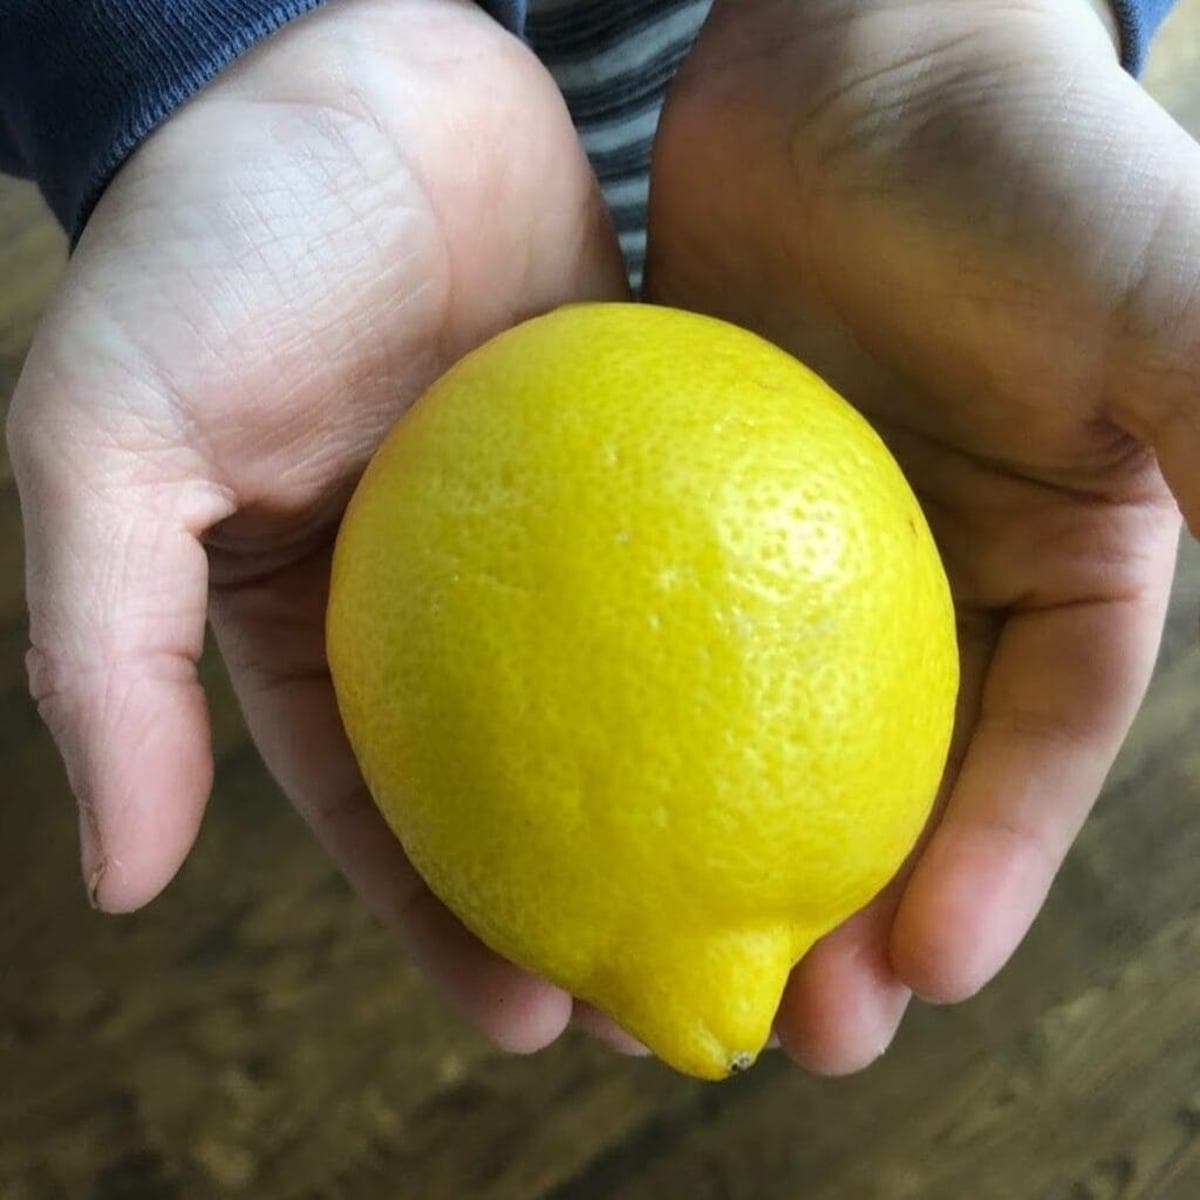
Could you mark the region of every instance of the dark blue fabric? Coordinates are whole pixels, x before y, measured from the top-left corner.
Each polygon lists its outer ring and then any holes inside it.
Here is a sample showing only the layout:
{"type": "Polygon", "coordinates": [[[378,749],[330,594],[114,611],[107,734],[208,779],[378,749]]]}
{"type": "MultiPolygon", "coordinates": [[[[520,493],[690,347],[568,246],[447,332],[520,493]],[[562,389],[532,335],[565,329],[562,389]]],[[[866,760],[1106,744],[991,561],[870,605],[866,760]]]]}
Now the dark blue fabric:
{"type": "MultiPolygon", "coordinates": [[[[287,22],[320,5],[326,0],[0,0],[0,171],[35,179],[56,216],[75,240],[101,193],[127,156],[151,130],[237,56],[287,22]]],[[[484,7],[517,32],[523,27],[525,0],[481,0],[484,7]]]]}
{"type": "Polygon", "coordinates": [[[481,6],[508,28],[519,33],[523,31],[526,17],[527,5],[527,0],[480,0],[481,6]]]}
{"type": "Polygon", "coordinates": [[[1141,71],[1150,41],[1160,24],[1179,0],[1113,0],[1122,40],[1122,61],[1125,68],[1135,74],[1141,71]]]}
{"type": "MultiPolygon", "coordinates": [[[[77,237],[100,194],[126,157],[153,128],[239,54],[284,24],[326,0],[0,0],[0,170],[35,178],[60,222],[77,237]]],[[[1176,0],[1113,0],[1123,40],[1123,61],[1130,70],[1140,69],[1151,35],[1176,0]]],[[[483,7],[514,32],[523,33],[527,0],[479,0],[483,7]]]]}

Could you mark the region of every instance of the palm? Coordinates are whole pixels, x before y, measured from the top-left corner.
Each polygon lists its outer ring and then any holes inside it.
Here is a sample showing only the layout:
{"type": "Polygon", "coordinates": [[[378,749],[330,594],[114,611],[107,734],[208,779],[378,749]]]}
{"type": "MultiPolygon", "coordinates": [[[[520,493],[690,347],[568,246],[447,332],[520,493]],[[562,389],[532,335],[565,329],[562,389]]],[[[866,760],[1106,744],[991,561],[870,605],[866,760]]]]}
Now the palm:
{"type": "Polygon", "coordinates": [[[562,1028],[571,1000],[488,955],[428,896],[369,802],[342,732],[324,660],[323,627],[329,553],[341,511],[366,460],[404,407],[444,368],[489,334],[567,299],[621,294],[624,277],[592,178],[549,79],[528,54],[471,5],[432,0],[356,0],[300,21],[229,71],[145,144],[106,193],[73,260],[61,302],[42,330],[14,405],[13,452],[30,514],[57,492],[60,526],[29,537],[33,685],[62,743],[85,810],[85,873],[100,904],[121,911],[145,902],[173,873],[194,839],[212,773],[202,702],[193,677],[207,607],[253,735],[275,775],[369,903],[492,1035],[512,1046],[538,1045],[562,1028]]]}
{"type": "MultiPolygon", "coordinates": [[[[1179,518],[1153,455],[1139,439],[1161,423],[1145,380],[1149,361],[1167,366],[1185,351],[1154,336],[1189,303],[1183,271],[1194,214],[1181,205],[1178,177],[1197,170],[1195,149],[1118,70],[1101,26],[1083,9],[944,4],[940,9],[864,0],[810,6],[719,4],[667,103],[656,156],[649,270],[651,298],[713,312],[759,329],[812,363],[867,413],[896,452],[923,501],[946,559],[959,611],[964,681],[957,738],[939,829],[931,832],[910,878],[819,948],[796,974],[779,1019],[782,1037],[800,1059],[834,1070],[856,1065],[885,1045],[907,999],[907,985],[940,1000],[968,995],[999,967],[1032,918],[1114,755],[1150,674],[1169,584],[1179,518]],[[1153,183],[1131,204],[1131,184],[1153,183]]],[[[1182,500],[1195,478],[1158,449],[1182,500]]]]}

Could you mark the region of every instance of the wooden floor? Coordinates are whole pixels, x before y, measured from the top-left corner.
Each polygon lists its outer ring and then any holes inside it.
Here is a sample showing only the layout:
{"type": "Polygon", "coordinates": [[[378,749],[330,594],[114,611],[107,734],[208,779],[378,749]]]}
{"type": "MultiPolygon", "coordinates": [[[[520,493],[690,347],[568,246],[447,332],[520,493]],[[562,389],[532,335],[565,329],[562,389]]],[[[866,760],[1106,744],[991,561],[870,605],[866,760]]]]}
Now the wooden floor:
{"type": "MultiPolygon", "coordinates": [[[[1168,635],[1152,693],[1110,785],[1030,939],[1007,972],[976,1001],[951,1010],[915,1009],[892,1052],[867,1074],[840,1083],[812,1080],[770,1054],[752,1072],[717,1087],[683,1080],[653,1062],[619,1060],[577,1037],[532,1060],[507,1059],[464,1030],[371,924],[278,796],[246,742],[217,663],[208,660],[220,759],[215,799],[196,854],[164,899],[133,919],[105,919],[86,908],[76,871],[74,817],[57,760],[23,689],[19,519],[7,461],[0,458],[0,937],[0,1200],[150,1200],[225,1196],[488,1200],[683,1197],[693,1200],[1191,1200],[1200,1197],[1200,658],[1196,635],[1200,552],[1186,545],[1168,635]]],[[[9,395],[34,324],[61,267],[62,245],[28,188],[0,182],[0,395],[9,395]]],[[[1149,83],[1192,129],[1200,130],[1200,0],[1188,0],[1161,46],[1149,83]]]]}

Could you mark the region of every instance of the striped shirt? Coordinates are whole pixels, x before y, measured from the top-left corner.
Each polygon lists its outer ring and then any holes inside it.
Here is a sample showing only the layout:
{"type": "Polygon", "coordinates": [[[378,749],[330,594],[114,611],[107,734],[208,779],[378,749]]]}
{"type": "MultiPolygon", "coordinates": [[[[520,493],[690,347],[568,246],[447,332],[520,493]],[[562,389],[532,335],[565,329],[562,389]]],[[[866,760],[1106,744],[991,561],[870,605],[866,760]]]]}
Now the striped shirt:
{"type": "Polygon", "coordinates": [[[652,144],[663,99],[674,73],[690,49],[711,6],[711,0],[530,0],[526,31],[527,40],[556,79],[612,211],[633,287],[640,286],[646,251],[646,214],[652,144]]]}

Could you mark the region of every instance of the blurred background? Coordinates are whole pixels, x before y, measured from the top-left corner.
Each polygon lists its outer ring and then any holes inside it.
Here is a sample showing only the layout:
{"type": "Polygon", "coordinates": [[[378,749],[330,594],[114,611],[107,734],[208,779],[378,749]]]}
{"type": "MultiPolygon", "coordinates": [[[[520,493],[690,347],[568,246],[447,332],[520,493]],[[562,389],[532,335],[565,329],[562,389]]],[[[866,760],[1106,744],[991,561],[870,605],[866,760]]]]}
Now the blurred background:
{"type": "MultiPolygon", "coordinates": [[[[1200,824],[1200,550],[1185,544],[1165,646],[1149,699],[1107,789],[1029,939],[1005,973],[975,1001],[950,1010],[915,1006],[893,1050],[866,1074],[840,1082],[807,1078],[776,1053],[722,1086],[681,1079],[653,1061],[621,1060],[576,1034],[534,1059],[506,1058],[464,1029],[367,917],[270,782],[249,743],[215,657],[202,666],[212,703],[218,768],[215,794],[197,850],[166,897],[134,918],[106,919],[87,908],[77,868],[74,811],[58,761],[25,691],[21,536],[10,465],[0,449],[0,1176],[0,1200],[203,1200],[207,1197],[576,1200],[593,1197],[800,1200],[1193,1200],[1200,1195],[1200,824]]],[[[64,242],[30,187],[0,178],[0,403],[6,404],[34,329],[62,269],[64,242]]],[[[1145,82],[1187,127],[1200,134],[1200,0],[1185,0],[1162,33],[1145,82]]]]}

